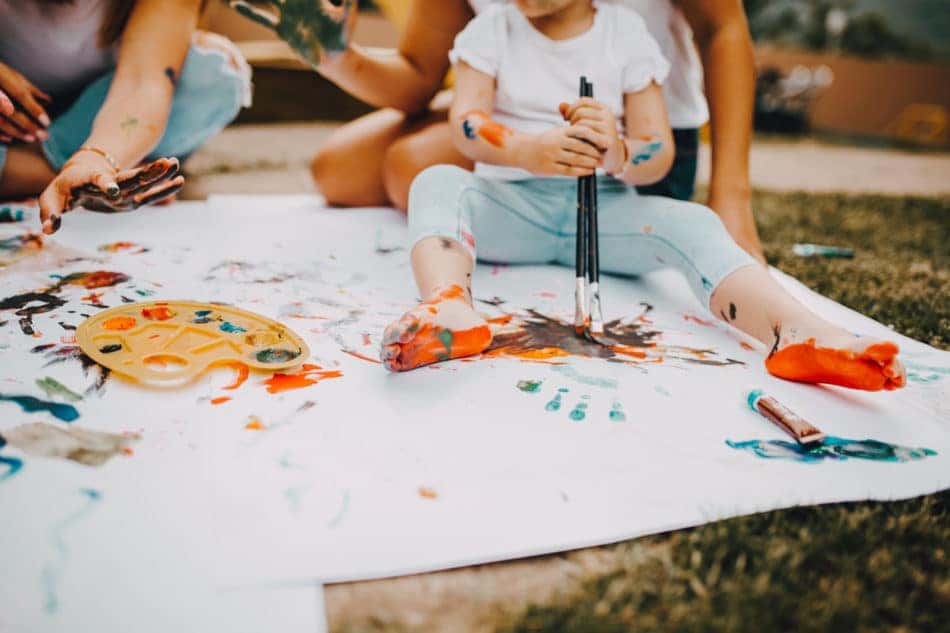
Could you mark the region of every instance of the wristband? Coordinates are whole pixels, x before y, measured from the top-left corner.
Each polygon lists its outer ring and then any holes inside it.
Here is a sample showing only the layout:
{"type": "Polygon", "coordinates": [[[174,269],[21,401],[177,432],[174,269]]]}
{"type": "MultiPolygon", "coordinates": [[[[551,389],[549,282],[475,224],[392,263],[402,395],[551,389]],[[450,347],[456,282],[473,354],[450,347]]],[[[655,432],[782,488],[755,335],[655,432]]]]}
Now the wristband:
{"type": "Polygon", "coordinates": [[[77,150],[73,156],[84,151],[95,153],[105,159],[113,170],[118,174],[119,168],[117,161],[109,153],[102,149],[94,146],[84,145],[77,150]]]}

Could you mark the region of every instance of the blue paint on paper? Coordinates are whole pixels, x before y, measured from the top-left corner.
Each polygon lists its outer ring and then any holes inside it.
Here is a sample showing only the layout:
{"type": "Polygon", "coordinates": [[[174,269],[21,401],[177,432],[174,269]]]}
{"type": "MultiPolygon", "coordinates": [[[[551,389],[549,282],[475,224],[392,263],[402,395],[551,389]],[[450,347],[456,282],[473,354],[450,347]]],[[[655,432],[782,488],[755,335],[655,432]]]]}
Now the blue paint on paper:
{"type": "Polygon", "coordinates": [[[25,413],[33,413],[42,411],[46,411],[62,421],[67,422],[72,422],[80,417],[78,410],[73,406],[69,404],[41,400],[35,397],[26,395],[14,396],[9,396],[0,394],[0,401],[6,401],[13,402],[19,405],[25,413]]]}
{"type": "Polygon", "coordinates": [[[73,526],[87,516],[101,498],[101,493],[93,489],[83,488],[78,491],[85,497],[85,503],[76,511],[51,527],[50,535],[51,543],[58,557],[55,562],[45,565],[42,570],[41,576],[45,597],[43,608],[49,615],[57,612],[59,605],[59,599],[58,595],[60,580],[70,556],[70,551],[65,538],[67,529],[73,526]]]}
{"type": "Polygon", "coordinates": [[[806,463],[814,463],[831,460],[843,461],[849,459],[858,459],[885,462],[904,462],[920,460],[938,454],[934,450],[926,448],[914,448],[891,444],[873,439],[855,440],[831,436],[827,436],[823,441],[805,445],[793,441],[779,440],[753,440],[736,442],[726,439],[726,444],[732,448],[751,452],[760,458],[771,459],[784,459],[806,463]]]}

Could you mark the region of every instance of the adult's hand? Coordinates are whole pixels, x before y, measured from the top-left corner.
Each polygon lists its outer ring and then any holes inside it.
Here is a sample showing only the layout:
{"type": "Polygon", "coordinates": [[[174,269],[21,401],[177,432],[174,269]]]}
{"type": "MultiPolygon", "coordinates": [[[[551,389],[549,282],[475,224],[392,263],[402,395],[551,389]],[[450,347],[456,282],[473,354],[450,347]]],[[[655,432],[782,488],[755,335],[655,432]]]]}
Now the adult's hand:
{"type": "Polygon", "coordinates": [[[40,217],[43,233],[52,234],[59,229],[63,214],[77,207],[104,212],[117,212],[130,211],[142,206],[161,201],[179,191],[184,183],[184,177],[180,175],[179,161],[174,158],[162,158],[134,169],[116,172],[105,158],[93,152],[81,151],[74,156],[40,196],[40,217]]]}
{"type": "Polygon", "coordinates": [[[314,68],[344,51],[348,45],[357,14],[357,0],[270,0],[254,3],[243,0],[229,0],[230,6],[241,14],[273,30],[284,40],[306,61],[314,68]],[[266,8],[257,7],[263,4],[266,8]]]}
{"type": "Polygon", "coordinates": [[[40,101],[49,105],[51,97],[32,84],[26,77],[0,61],[0,141],[10,143],[13,139],[29,143],[48,138],[46,130],[51,121],[40,101]]]}

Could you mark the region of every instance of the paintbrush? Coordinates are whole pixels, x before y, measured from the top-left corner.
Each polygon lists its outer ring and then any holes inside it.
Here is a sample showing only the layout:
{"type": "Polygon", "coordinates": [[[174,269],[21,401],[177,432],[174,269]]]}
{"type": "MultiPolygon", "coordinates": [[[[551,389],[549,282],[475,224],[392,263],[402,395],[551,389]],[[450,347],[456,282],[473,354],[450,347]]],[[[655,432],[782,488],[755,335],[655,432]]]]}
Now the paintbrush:
{"type": "Polygon", "coordinates": [[[747,402],[752,410],[769,420],[799,443],[804,445],[808,445],[821,442],[825,439],[825,434],[809,422],[778,402],[774,397],[766,395],[758,388],[749,392],[747,396],[747,402]]]}
{"type": "MultiPolygon", "coordinates": [[[[599,246],[597,185],[597,176],[595,174],[584,178],[587,182],[586,193],[587,236],[588,244],[587,251],[588,261],[587,268],[589,287],[587,300],[589,305],[587,334],[591,339],[604,333],[604,323],[599,288],[599,246]]],[[[581,96],[593,97],[593,85],[582,76],[582,83],[581,96]]]]}
{"type": "MultiPolygon", "coordinates": [[[[587,289],[588,239],[586,233],[587,225],[588,183],[587,177],[579,177],[577,181],[577,219],[575,265],[576,278],[575,283],[575,315],[574,322],[575,332],[579,335],[584,335],[587,331],[589,322],[587,289]]],[[[580,79],[580,97],[585,96],[587,81],[583,75],[580,79]]]]}

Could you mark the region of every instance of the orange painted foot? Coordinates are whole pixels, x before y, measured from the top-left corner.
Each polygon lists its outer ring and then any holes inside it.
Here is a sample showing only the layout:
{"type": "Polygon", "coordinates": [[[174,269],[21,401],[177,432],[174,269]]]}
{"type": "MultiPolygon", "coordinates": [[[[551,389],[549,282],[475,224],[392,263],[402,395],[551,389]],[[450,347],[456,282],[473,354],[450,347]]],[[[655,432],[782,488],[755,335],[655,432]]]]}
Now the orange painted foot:
{"type": "Polygon", "coordinates": [[[904,368],[897,357],[899,350],[897,345],[891,342],[871,342],[859,338],[842,348],[816,346],[815,339],[809,339],[803,343],[790,344],[769,356],[765,364],[771,374],[786,379],[800,382],[829,384],[868,391],[893,390],[903,387],[906,381],[904,368]]]}
{"type": "Polygon", "coordinates": [[[465,300],[464,290],[454,285],[434,299],[423,303],[408,312],[398,321],[390,325],[384,334],[381,352],[381,359],[386,368],[392,371],[403,371],[438,362],[478,354],[488,347],[493,339],[489,325],[465,300]]]}

